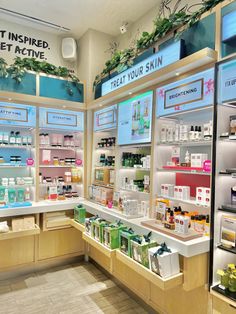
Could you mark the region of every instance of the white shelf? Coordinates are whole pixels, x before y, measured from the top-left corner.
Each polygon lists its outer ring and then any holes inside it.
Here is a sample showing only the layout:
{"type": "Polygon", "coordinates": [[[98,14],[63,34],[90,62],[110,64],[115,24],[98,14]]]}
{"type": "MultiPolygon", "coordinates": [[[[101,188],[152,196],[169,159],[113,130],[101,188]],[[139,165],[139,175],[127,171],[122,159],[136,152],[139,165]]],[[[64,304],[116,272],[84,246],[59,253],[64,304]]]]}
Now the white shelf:
{"type": "Polygon", "coordinates": [[[108,166],[95,166],[96,169],[107,169],[114,170],[115,168],[116,167],[108,166]]]}
{"type": "Polygon", "coordinates": [[[0,186],[6,188],[4,189],[15,188],[34,188],[35,186],[35,184],[29,185],[26,184],[22,185],[12,185],[4,186],[0,184],[0,186]]]}
{"type": "Polygon", "coordinates": [[[8,148],[21,149],[34,149],[35,147],[36,146],[28,145],[0,145],[0,149],[8,148]]]}
{"type": "Polygon", "coordinates": [[[188,147],[205,146],[210,146],[212,145],[212,141],[198,141],[194,142],[172,142],[164,143],[158,142],[157,145],[162,146],[179,146],[188,147]]]}
{"type": "Polygon", "coordinates": [[[96,151],[102,151],[107,150],[111,151],[115,150],[116,147],[114,146],[110,147],[105,147],[101,148],[103,147],[99,148],[100,147],[95,148],[96,151]]]}
{"type": "Polygon", "coordinates": [[[42,183],[38,185],[41,187],[56,186],[81,186],[84,184],[80,183],[73,183],[75,182],[71,183],[73,182],[69,183],[60,184],[52,183],[42,183]]]}
{"type": "Polygon", "coordinates": [[[120,188],[118,189],[125,192],[130,192],[145,195],[149,195],[151,194],[147,192],[137,191],[132,190],[128,189],[120,188]]]}
{"type": "Polygon", "coordinates": [[[82,151],[84,149],[80,147],[63,147],[47,146],[41,146],[38,148],[48,150],[57,150],[70,151],[68,150],[74,151],[78,151],[78,150],[82,151]]]}
{"type": "Polygon", "coordinates": [[[150,171],[150,168],[145,168],[139,167],[141,168],[135,167],[121,167],[120,170],[128,170],[143,171],[150,171]]]}
{"type": "Polygon", "coordinates": [[[170,173],[178,173],[199,175],[203,175],[210,176],[211,174],[211,172],[195,171],[190,171],[180,170],[164,169],[157,168],[157,172],[170,173]]]}
{"type": "Polygon", "coordinates": [[[5,169],[10,168],[12,168],[10,169],[15,168],[15,169],[22,168],[34,168],[34,166],[20,165],[14,166],[16,165],[7,165],[1,166],[0,164],[0,169],[2,169],[7,168],[5,169]]]}
{"type": "Polygon", "coordinates": [[[59,166],[51,165],[39,165],[39,167],[44,168],[83,168],[83,166],[71,165],[60,166],[59,164],[59,166]]]}
{"type": "Polygon", "coordinates": [[[144,144],[146,143],[141,143],[139,144],[131,144],[123,145],[119,145],[117,146],[121,149],[129,149],[133,148],[137,149],[141,149],[146,147],[150,147],[151,149],[152,144],[150,143],[144,144]]]}
{"type": "Polygon", "coordinates": [[[209,208],[210,206],[201,205],[196,202],[197,201],[193,199],[191,200],[186,200],[178,199],[176,198],[163,195],[162,195],[158,196],[158,197],[174,201],[178,202],[183,203],[194,205],[200,207],[209,208]]]}

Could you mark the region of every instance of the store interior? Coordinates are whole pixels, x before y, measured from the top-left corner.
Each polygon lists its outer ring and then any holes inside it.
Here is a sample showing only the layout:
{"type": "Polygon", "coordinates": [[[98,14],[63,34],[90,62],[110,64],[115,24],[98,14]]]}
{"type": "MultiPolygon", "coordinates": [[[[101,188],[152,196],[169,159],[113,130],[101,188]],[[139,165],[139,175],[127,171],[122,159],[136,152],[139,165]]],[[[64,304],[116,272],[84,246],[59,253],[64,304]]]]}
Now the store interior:
{"type": "Polygon", "coordinates": [[[232,314],[236,312],[236,102],[236,1],[206,0],[200,3],[195,1],[117,0],[83,0],[63,2],[27,0],[17,1],[0,0],[0,260],[0,313],[138,313],[181,314],[232,314]]]}

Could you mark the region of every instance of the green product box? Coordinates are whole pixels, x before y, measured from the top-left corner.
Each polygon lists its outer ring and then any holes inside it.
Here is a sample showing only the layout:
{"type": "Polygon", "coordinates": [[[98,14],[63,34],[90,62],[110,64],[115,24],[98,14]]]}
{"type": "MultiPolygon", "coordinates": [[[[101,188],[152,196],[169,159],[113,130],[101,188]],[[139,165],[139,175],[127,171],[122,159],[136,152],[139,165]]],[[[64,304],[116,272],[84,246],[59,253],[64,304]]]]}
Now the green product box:
{"type": "Polygon", "coordinates": [[[98,220],[98,216],[92,216],[94,217],[86,218],[85,219],[85,233],[86,233],[90,236],[92,236],[92,221],[96,220],[97,218],[98,220]]]}
{"type": "Polygon", "coordinates": [[[131,239],[131,254],[133,259],[144,266],[148,268],[149,268],[149,258],[148,249],[157,246],[157,242],[153,241],[149,242],[139,243],[133,239],[132,241],[131,239]]]}
{"type": "Polygon", "coordinates": [[[103,243],[103,231],[105,227],[109,225],[110,224],[106,221],[100,218],[93,221],[92,220],[91,227],[91,234],[92,236],[95,240],[100,242],[103,243]]]}
{"type": "Polygon", "coordinates": [[[119,234],[119,248],[121,252],[131,257],[131,240],[136,237],[137,237],[137,234],[133,234],[135,233],[133,231],[129,229],[130,230],[125,229],[127,230],[121,230],[119,234]]]}
{"type": "Polygon", "coordinates": [[[84,208],[83,205],[80,204],[74,208],[74,220],[81,224],[85,224],[86,212],[85,206],[84,208]]]}
{"type": "Polygon", "coordinates": [[[107,226],[106,226],[103,231],[103,244],[111,250],[119,248],[119,235],[120,231],[125,229],[127,228],[123,225],[120,225],[115,224],[107,226]]]}

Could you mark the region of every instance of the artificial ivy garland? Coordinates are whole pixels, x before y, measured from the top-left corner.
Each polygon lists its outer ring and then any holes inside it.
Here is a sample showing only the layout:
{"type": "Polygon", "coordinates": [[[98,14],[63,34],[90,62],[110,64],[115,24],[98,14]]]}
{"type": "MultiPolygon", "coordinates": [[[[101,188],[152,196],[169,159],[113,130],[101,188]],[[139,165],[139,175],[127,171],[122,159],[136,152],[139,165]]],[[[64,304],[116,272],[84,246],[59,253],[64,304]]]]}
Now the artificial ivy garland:
{"type": "Polygon", "coordinates": [[[39,61],[34,58],[23,58],[17,57],[14,59],[14,63],[9,66],[6,62],[4,58],[0,58],[0,78],[6,78],[11,77],[18,84],[22,82],[22,78],[26,75],[26,71],[33,71],[37,73],[41,72],[46,74],[64,78],[68,80],[67,81],[65,87],[69,95],[71,96],[73,95],[73,91],[71,87],[70,82],[75,86],[80,94],[81,92],[79,81],[80,82],[79,78],[73,74],[65,67],[60,67],[62,66],[56,67],[55,65],[48,63],[44,61],[39,61]]]}
{"type": "MultiPolygon", "coordinates": [[[[136,42],[135,48],[130,48],[123,50],[117,50],[113,53],[112,58],[105,63],[105,67],[101,73],[95,77],[94,84],[93,83],[94,90],[99,83],[101,83],[102,79],[111,73],[111,71],[115,70],[119,73],[129,68],[133,64],[133,60],[137,57],[139,53],[146,49],[150,47],[159,40],[164,37],[170,32],[183,26],[187,28],[191,27],[198,22],[202,14],[212,9],[218,4],[225,0],[204,0],[198,4],[192,5],[191,7],[185,6],[177,11],[178,8],[182,0],[177,0],[177,1],[172,12],[169,6],[172,0],[162,0],[160,11],[158,17],[154,21],[154,29],[151,33],[147,32],[143,32],[140,38],[136,42]],[[195,6],[200,6],[199,10],[193,13],[189,14],[188,11],[195,6]],[[166,17],[164,11],[166,10],[168,14],[168,18],[166,17]]],[[[176,32],[176,36],[180,36],[182,32],[176,32]]]]}

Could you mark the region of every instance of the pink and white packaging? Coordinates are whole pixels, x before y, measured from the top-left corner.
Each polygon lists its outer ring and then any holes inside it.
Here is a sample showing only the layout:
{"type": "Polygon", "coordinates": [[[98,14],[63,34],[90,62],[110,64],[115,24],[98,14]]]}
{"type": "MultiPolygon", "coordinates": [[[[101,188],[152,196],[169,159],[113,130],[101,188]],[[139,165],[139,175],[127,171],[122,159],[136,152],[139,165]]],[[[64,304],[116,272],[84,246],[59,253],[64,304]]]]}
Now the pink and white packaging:
{"type": "Polygon", "coordinates": [[[190,187],[188,186],[179,186],[179,192],[178,190],[179,199],[184,200],[189,200],[190,198],[190,187]]]}
{"type": "Polygon", "coordinates": [[[210,206],[211,198],[211,190],[210,188],[202,187],[197,187],[196,192],[196,203],[203,206],[210,206]]]}
{"type": "Polygon", "coordinates": [[[179,199],[179,186],[174,186],[174,198],[179,199]]]}

